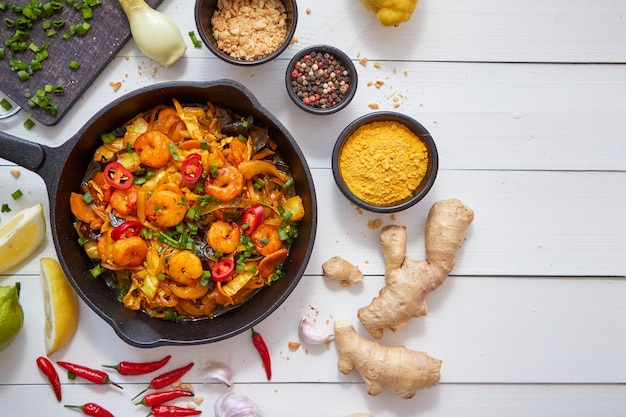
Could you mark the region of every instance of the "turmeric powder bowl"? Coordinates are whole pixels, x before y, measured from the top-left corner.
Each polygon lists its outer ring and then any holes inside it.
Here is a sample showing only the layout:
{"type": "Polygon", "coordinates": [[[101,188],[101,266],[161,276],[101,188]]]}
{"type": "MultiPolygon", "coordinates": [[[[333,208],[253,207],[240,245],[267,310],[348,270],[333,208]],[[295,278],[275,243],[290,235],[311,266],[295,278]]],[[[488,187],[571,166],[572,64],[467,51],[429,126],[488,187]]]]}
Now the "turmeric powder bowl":
{"type": "Polygon", "coordinates": [[[414,119],[401,113],[381,111],[368,114],[355,120],[346,127],[339,136],[332,153],[332,167],[334,178],[340,190],[348,200],[360,207],[369,211],[381,213],[391,213],[404,210],[414,205],[425,197],[435,182],[438,170],[438,152],[434,141],[427,129],[414,119]]]}

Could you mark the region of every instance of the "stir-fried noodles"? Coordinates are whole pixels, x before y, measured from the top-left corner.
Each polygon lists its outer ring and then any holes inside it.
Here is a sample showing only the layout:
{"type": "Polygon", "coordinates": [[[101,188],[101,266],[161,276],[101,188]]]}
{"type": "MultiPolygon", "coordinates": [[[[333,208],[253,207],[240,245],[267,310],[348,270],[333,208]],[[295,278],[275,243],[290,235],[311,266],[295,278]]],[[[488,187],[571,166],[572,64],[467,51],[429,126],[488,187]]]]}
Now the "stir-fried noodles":
{"type": "Polygon", "coordinates": [[[72,194],[70,203],[80,241],[89,257],[94,260],[93,276],[104,276],[109,285],[119,290],[119,299],[128,309],[145,311],[153,316],[170,320],[214,316],[245,301],[261,288],[280,278],[283,263],[287,257],[290,244],[297,235],[296,225],[305,215],[302,199],[296,194],[288,167],[265,128],[255,125],[251,117],[244,118],[210,104],[185,106],[174,100],[172,106],[160,106],[145,114],[139,115],[118,130],[102,135],[103,143],[96,151],[79,193],[72,194]]]}

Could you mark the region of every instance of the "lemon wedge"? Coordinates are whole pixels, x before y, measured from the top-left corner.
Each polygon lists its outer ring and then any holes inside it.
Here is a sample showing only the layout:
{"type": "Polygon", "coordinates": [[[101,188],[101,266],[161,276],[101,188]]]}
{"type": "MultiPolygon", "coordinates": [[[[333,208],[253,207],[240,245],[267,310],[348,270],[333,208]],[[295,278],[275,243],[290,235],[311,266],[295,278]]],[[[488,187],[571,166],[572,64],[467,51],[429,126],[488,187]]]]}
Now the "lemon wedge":
{"type": "Polygon", "coordinates": [[[76,331],[78,324],[78,317],[79,311],[77,295],[67,278],[61,266],[57,260],[52,258],[41,258],[40,263],[40,275],[43,294],[45,318],[45,343],[46,353],[48,356],[68,343],[76,331]]]}
{"type": "Polygon", "coordinates": [[[46,224],[42,204],[38,203],[19,212],[6,223],[0,227],[0,273],[4,272],[17,265],[33,254],[43,241],[46,233],[46,224]]]}

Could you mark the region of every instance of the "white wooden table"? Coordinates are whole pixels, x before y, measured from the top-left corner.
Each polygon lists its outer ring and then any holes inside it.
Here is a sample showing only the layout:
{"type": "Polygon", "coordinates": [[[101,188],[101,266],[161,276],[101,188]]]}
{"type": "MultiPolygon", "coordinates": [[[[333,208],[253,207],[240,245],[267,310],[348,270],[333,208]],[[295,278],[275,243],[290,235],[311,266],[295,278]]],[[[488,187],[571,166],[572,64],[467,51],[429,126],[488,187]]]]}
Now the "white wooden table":
{"type": "MultiPolygon", "coordinates": [[[[171,68],[162,68],[142,55],[131,40],[57,127],[22,128],[24,113],[0,124],[0,128],[23,138],[54,146],[70,138],[100,108],[129,90],[164,81],[231,78],[243,83],[285,124],[300,144],[312,169],[318,196],[320,220],[315,247],[305,275],[291,297],[256,329],[265,336],[272,354],[274,377],[269,384],[247,333],[219,343],[188,347],[166,347],[144,350],[128,346],[82,302],[78,332],[70,343],[51,358],[95,365],[129,360],[142,361],[173,354],[170,368],[206,358],[229,363],[235,373],[234,387],[202,383],[198,366],[185,378],[203,399],[203,415],[213,415],[213,401],[230,390],[250,396],[269,416],[345,416],[365,412],[377,417],[416,416],[626,416],[626,45],[626,2],[615,0],[529,0],[522,2],[495,0],[421,0],[411,21],[396,28],[384,28],[357,1],[301,0],[297,41],[277,61],[253,68],[232,67],[190,43],[185,57],[171,68]],[[337,371],[335,345],[289,349],[288,342],[297,340],[298,320],[305,314],[331,329],[333,319],[347,318],[363,333],[355,312],[373,298],[383,284],[383,262],[377,242],[379,230],[368,227],[370,219],[407,226],[410,258],[423,257],[423,227],[429,207],[436,200],[457,197],[474,209],[476,217],[452,275],[428,300],[429,313],[394,334],[386,332],[383,344],[402,344],[443,360],[441,384],[403,401],[390,391],[369,398],[357,373],[345,376],[337,371]],[[359,211],[340,194],[332,179],[330,157],[335,138],[350,121],[369,112],[374,101],[384,110],[396,110],[415,117],[431,131],[440,151],[440,172],[434,187],[423,202],[393,217],[359,211]],[[321,118],[304,113],[293,105],[285,93],[283,75],[289,58],[303,46],[325,42],[345,50],[355,61],[367,57],[367,66],[357,64],[360,80],[355,100],[342,112],[321,118]],[[366,275],[364,282],[347,290],[321,276],[321,263],[337,254],[355,263],[366,275]],[[122,81],[122,88],[114,93],[110,81],[122,81]],[[380,89],[367,84],[378,80],[385,81],[380,89]]],[[[0,408],[5,416],[72,415],[75,411],[63,409],[35,365],[35,358],[43,353],[43,310],[39,279],[39,257],[57,255],[49,238],[30,260],[0,277],[1,286],[21,281],[26,323],[16,342],[0,353],[0,408]]],[[[112,374],[126,389],[96,386],[80,381],[69,382],[62,373],[64,404],[100,403],[118,416],[146,416],[146,409],[133,406],[130,400],[152,377],[126,378],[112,374]]],[[[44,180],[23,169],[18,180],[11,175],[12,164],[0,160],[0,203],[8,203],[14,211],[41,201],[48,207],[44,180]],[[15,202],[9,195],[19,187],[25,195],[15,202]]],[[[176,20],[185,34],[195,28],[192,0],[165,0],[160,9],[176,20]]],[[[3,223],[11,214],[1,213],[3,223]]]]}

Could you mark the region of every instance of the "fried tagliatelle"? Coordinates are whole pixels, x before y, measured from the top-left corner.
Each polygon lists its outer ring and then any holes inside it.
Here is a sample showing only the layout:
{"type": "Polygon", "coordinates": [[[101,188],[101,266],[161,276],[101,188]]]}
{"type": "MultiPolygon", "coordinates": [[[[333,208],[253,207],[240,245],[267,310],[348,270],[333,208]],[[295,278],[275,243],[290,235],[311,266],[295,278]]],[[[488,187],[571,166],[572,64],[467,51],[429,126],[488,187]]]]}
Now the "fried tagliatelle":
{"type": "Polygon", "coordinates": [[[80,191],[71,195],[70,204],[81,243],[94,264],[91,275],[104,277],[109,285],[119,290],[119,298],[128,309],[145,311],[155,317],[172,320],[212,317],[247,300],[259,289],[279,279],[291,243],[297,236],[297,224],[306,216],[302,200],[296,193],[290,172],[267,128],[255,125],[252,117],[244,118],[210,104],[184,106],[174,99],[173,105],[159,106],[147,113],[139,115],[117,130],[102,135],[103,143],[96,151],[80,191]]]}

